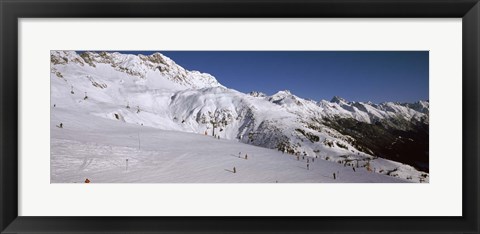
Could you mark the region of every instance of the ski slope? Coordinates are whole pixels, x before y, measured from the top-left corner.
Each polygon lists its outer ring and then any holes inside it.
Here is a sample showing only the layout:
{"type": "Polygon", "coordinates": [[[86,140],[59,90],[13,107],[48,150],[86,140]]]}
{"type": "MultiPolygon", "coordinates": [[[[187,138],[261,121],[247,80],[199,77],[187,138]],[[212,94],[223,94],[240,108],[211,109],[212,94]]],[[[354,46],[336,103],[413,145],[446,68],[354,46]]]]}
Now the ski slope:
{"type": "Polygon", "coordinates": [[[371,172],[363,168],[357,168],[355,173],[352,168],[333,162],[309,158],[309,171],[305,159],[296,160],[296,156],[265,148],[249,145],[233,140],[219,139],[201,134],[162,130],[149,127],[110,120],[56,107],[51,109],[52,114],[51,125],[51,183],[83,183],[87,178],[93,183],[299,183],[336,183],[351,182],[374,183],[387,183],[408,182],[407,180],[371,172]],[[64,128],[56,127],[61,120],[64,128]],[[237,173],[232,173],[235,166],[237,173]],[[247,160],[243,157],[248,154],[247,160]],[[332,178],[335,172],[336,179],[332,178]]]}

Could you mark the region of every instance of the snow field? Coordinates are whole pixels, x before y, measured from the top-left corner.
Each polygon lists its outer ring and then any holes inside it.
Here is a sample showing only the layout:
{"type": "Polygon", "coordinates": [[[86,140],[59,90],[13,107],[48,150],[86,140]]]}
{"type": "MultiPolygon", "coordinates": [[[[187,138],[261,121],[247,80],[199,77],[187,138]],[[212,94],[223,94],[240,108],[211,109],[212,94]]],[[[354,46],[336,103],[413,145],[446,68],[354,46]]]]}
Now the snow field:
{"type": "Polygon", "coordinates": [[[75,113],[59,108],[52,108],[51,169],[51,183],[83,183],[87,178],[93,183],[277,183],[323,183],[362,182],[367,183],[384,182],[393,183],[406,181],[401,179],[369,172],[363,168],[359,168],[354,173],[351,167],[345,167],[337,163],[318,159],[313,162],[311,157],[308,171],[306,158],[297,161],[296,156],[282,153],[278,151],[250,145],[233,140],[217,139],[211,136],[173,131],[169,131],[104,119],[99,117],[79,113],[75,113]],[[64,120],[62,129],[56,126],[60,119],[64,120]],[[336,180],[333,179],[333,173],[336,173],[336,180]],[[233,167],[237,169],[233,174],[233,167]],[[246,153],[248,158],[244,159],[246,153]],[[128,158],[128,169],[126,164],[128,158]]]}

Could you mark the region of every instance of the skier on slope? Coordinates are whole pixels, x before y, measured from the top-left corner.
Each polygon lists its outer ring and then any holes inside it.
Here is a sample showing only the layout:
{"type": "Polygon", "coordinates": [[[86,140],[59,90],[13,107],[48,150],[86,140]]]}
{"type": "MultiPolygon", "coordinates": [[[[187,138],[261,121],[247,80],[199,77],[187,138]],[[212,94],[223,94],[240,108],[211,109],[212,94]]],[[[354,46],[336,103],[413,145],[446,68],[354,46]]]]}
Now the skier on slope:
{"type": "Polygon", "coordinates": [[[233,173],[236,173],[236,169],[237,168],[233,167],[233,173]]]}
{"type": "Polygon", "coordinates": [[[246,153],[245,155],[245,159],[247,160],[248,159],[248,155],[246,153]]]}

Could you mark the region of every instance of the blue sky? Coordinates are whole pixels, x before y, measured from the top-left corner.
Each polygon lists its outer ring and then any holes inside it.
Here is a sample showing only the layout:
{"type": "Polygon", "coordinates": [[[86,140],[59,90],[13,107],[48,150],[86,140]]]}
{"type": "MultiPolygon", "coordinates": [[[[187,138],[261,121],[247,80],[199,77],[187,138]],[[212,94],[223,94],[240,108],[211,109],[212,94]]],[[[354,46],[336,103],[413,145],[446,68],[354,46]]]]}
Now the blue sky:
{"type": "MultiPolygon", "coordinates": [[[[351,101],[371,101],[377,103],[387,101],[410,102],[429,99],[428,93],[429,77],[429,51],[292,51],[158,51],[172,59],[178,64],[189,70],[196,70],[212,74],[221,83],[226,86],[243,92],[260,91],[270,95],[280,90],[289,90],[297,96],[317,100],[325,99],[329,100],[336,95],[351,101]]],[[[122,53],[143,54],[150,55],[154,51],[122,51],[122,53]]]]}

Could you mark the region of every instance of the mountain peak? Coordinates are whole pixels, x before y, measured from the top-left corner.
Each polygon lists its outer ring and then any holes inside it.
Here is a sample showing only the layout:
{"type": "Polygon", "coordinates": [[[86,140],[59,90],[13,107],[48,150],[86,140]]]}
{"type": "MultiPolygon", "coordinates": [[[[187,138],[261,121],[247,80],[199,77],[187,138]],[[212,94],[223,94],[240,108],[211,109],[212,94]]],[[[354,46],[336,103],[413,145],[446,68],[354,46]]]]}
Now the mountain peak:
{"type": "Polygon", "coordinates": [[[139,55],[141,59],[145,61],[149,61],[156,64],[173,65],[173,64],[177,65],[171,59],[164,55],[158,52],[156,52],[150,55],[139,55]]]}
{"type": "Polygon", "coordinates": [[[257,91],[252,91],[248,93],[250,96],[257,97],[264,97],[268,96],[264,93],[257,91]]]}
{"type": "Polygon", "coordinates": [[[174,61],[162,54],[157,52],[150,55],[144,55],[140,54],[136,55],[119,53],[120,52],[96,51],[77,52],[75,51],[51,51],[51,63],[54,65],[73,65],[77,64],[83,66],[88,65],[95,68],[100,64],[109,65],[118,72],[124,73],[141,79],[145,79],[152,74],[157,74],[152,77],[160,77],[171,81],[187,88],[198,88],[222,86],[212,75],[195,71],[189,71],[174,62],[174,61]]]}
{"type": "Polygon", "coordinates": [[[271,96],[289,96],[293,94],[289,91],[291,90],[282,90],[280,91],[279,91],[273,95],[271,96]]]}
{"type": "Polygon", "coordinates": [[[348,103],[348,101],[343,98],[342,98],[338,96],[334,96],[331,100],[330,102],[341,104],[344,103],[348,103]]]}

